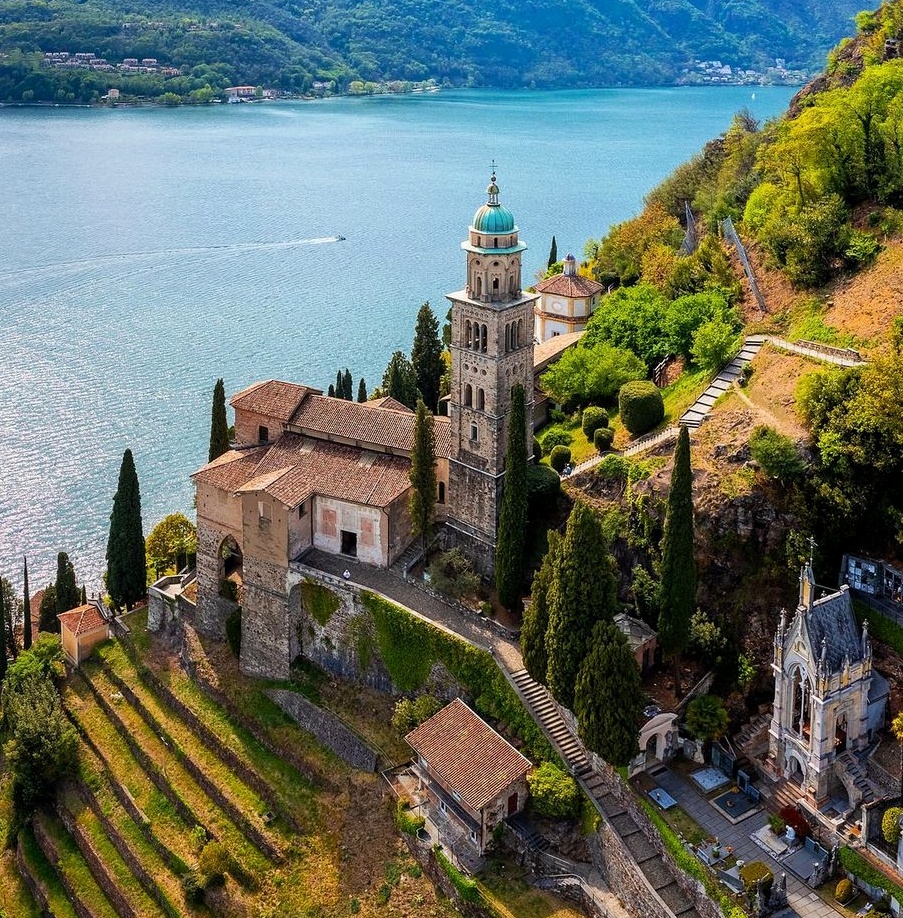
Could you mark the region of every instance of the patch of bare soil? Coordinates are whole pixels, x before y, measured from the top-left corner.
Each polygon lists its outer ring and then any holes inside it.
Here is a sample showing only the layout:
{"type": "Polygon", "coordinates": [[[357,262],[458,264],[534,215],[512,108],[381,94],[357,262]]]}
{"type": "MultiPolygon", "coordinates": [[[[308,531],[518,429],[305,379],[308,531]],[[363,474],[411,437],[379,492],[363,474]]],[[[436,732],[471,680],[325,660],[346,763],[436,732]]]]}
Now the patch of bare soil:
{"type": "Polygon", "coordinates": [[[734,259],[739,275],[742,279],[744,295],[741,305],[741,312],[745,323],[755,324],[791,309],[803,299],[812,295],[797,291],[782,272],[770,269],[767,265],[767,256],[758,244],[744,237],[743,242],[753,269],[757,284],[766,304],[766,312],[763,317],[752,294],[738,259],[734,259]]]}
{"type": "Polygon", "coordinates": [[[795,440],[807,440],[808,435],[795,410],[795,394],[799,380],[822,368],[822,364],[806,358],[782,352],[766,344],[752,362],[753,374],[745,389],[738,390],[738,395],[745,395],[748,405],[761,415],[760,423],[766,423],[774,427],[781,433],[795,440]]]}

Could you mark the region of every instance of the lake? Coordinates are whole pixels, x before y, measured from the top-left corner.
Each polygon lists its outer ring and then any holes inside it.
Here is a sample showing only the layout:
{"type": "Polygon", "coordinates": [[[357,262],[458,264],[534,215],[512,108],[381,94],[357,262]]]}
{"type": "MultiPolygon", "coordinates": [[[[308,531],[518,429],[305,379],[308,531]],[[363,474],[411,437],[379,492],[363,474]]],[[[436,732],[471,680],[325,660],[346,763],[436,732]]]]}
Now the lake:
{"type": "Polygon", "coordinates": [[[340,367],[376,386],[393,350],[410,348],[416,311],[425,299],[444,317],[444,294],[463,285],[464,253],[459,249],[474,211],[483,203],[492,160],[497,166],[501,201],[512,210],[526,242],[525,281],[544,265],[555,233],[560,257],[637,212],[647,191],[727,126],[742,106],[763,120],[786,109],[790,88],[707,87],[549,92],[443,91],[435,94],[176,109],[0,109],[0,315],[5,333],[0,342],[0,572],[21,588],[21,557],[27,552],[33,591],[53,579],[57,551],[66,550],[89,590],[100,587],[109,517],[123,449],[133,449],[141,486],[145,533],[169,511],[191,512],[193,493],[189,475],[206,460],[213,385],[221,375],[228,395],[255,381],[275,377],[326,388],[340,367]]]}

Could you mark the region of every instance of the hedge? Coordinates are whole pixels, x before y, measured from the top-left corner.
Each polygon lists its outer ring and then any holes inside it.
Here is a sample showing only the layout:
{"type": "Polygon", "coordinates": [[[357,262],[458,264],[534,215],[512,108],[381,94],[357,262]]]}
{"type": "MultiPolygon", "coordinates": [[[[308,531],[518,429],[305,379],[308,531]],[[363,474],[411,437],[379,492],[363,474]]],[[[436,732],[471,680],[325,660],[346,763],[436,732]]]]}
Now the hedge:
{"type": "Polygon", "coordinates": [[[609,451],[612,446],[614,438],[614,431],[608,427],[601,427],[596,429],[593,435],[593,444],[595,448],[599,453],[603,453],[609,451]]]}
{"type": "Polygon", "coordinates": [[[582,419],[582,429],[588,440],[592,440],[594,434],[597,430],[608,427],[609,419],[607,412],[603,408],[595,406],[589,406],[583,410],[582,419]]]}
{"type": "Polygon", "coordinates": [[[839,849],[838,858],[841,865],[846,871],[867,885],[882,889],[903,905],[903,888],[894,882],[849,846],[845,846],[839,849]]]}
{"type": "Polygon", "coordinates": [[[481,898],[481,893],[475,881],[465,876],[451,862],[437,846],[434,850],[437,862],[442,868],[461,898],[469,902],[479,902],[481,898]]]}
{"type": "Polygon", "coordinates": [[[504,722],[524,743],[528,756],[539,761],[549,761],[553,755],[551,747],[496,664],[490,653],[440,629],[373,593],[364,590],[360,599],[374,621],[377,642],[384,665],[396,686],[402,691],[414,691],[424,685],[435,663],[441,663],[474,700],[475,709],[484,717],[504,722]]]}
{"type": "Polygon", "coordinates": [[[664,405],[661,393],[652,381],[638,380],[623,385],[619,392],[619,408],[621,421],[633,436],[641,435],[651,430],[664,419],[664,405]]]}

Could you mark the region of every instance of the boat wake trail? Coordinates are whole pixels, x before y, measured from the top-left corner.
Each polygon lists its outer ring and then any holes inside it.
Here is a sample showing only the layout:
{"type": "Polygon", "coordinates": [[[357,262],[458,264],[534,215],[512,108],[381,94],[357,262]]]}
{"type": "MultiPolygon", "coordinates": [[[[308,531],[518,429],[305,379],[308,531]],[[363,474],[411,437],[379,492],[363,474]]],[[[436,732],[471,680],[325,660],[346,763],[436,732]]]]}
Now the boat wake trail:
{"type": "Polygon", "coordinates": [[[146,259],[165,258],[184,256],[223,255],[290,249],[301,247],[334,243],[343,241],[346,237],[335,235],[292,240],[263,242],[229,243],[203,246],[181,247],[138,252],[117,253],[70,261],[49,263],[45,265],[24,268],[13,271],[0,272],[0,280],[38,276],[52,272],[82,269],[146,259]]]}

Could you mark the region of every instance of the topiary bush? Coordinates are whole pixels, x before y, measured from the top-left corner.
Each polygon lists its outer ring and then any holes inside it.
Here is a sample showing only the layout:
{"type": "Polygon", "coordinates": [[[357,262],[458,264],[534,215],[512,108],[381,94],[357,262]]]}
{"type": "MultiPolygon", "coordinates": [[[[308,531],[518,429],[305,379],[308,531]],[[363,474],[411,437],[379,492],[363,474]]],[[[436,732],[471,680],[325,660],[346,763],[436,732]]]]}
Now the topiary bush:
{"type": "Polygon", "coordinates": [[[633,437],[640,435],[651,430],[664,419],[664,405],[661,393],[653,382],[644,379],[624,384],[619,391],[619,406],[621,421],[633,437]]]}
{"type": "Polygon", "coordinates": [[[561,492],[561,479],[549,466],[538,464],[527,467],[528,511],[531,520],[541,516],[549,516],[554,512],[561,492]]]}
{"type": "Polygon", "coordinates": [[[593,443],[596,450],[601,454],[610,451],[612,447],[614,436],[614,431],[608,427],[600,427],[594,431],[593,438],[593,443]]]}
{"type": "Polygon", "coordinates": [[[542,446],[538,439],[534,436],[532,439],[532,453],[534,462],[538,464],[541,460],[543,456],[542,446]]]}
{"type": "Polygon", "coordinates": [[[545,762],[529,774],[528,779],[531,805],[534,811],[541,816],[558,819],[574,818],[579,811],[581,799],[579,790],[575,780],[551,762],[545,762]]]}
{"type": "Polygon", "coordinates": [[[837,882],[834,895],[836,900],[843,904],[849,901],[854,896],[854,890],[852,882],[847,878],[843,878],[837,882]]]}
{"type": "Polygon", "coordinates": [[[595,406],[589,406],[583,410],[582,421],[582,429],[588,440],[592,439],[596,431],[601,428],[607,428],[609,422],[609,418],[607,412],[603,408],[595,406]]]}
{"type": "Polygon", "coordinates": [[[903,808],[897,807],[890,807],[883,813],[881,828],[883,837],[889,844],[894,845],[899,842],[901,835],[901,829],[900,822],[903,817],[903,808]]]}
{"type": "Polygon", "coordinates": [[[561,473],[565,467],[571,460],[571,449],[567,446],[560,445],[554,447],[550,454],[550,465],[557,472],[561,473]]]}
{"type": "Polygon", "coordinates": [[[569,446],[572,439],[571,432],[557,428],[551,428],[540,436],[543,452],[546,455],[550,455],[556,446],[569,446]]]}

